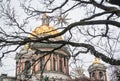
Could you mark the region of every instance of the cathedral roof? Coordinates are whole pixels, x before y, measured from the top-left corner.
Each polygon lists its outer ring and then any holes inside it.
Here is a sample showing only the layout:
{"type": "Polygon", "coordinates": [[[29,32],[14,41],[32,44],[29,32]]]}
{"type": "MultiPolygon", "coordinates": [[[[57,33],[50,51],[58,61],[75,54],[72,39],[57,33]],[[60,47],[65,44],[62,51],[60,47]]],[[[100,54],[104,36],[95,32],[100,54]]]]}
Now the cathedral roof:
{"type": "MultiPolygon", "coordinates": [[[[46,14],[45,13],[42,17],[42,25],[39,26],[34,29],[31,34],[30,37],[35,37],[35,36],[39,37],[39,36],[43,37],[49,35],[54,35],[60,32],[56,31],[58,30],[54,28],[55,27],[49,26],[50,21],[50,17],[46,14]]],[[[59,36],[55,38],[57,38],[57,40],[62,40],[62,38],[63,37],[59,36]]]]}
{"type": "MultiPolygon", "coordinates": [[[[50,21],[48,20],[50,20],[48,15],[47,14],[43,14],[42,19],[42,25],[36,27],[31,33],[29,37],[32,39],[37,39],[37,38],[46,36],[50,35],[54,35],[60,32],[56,31],[58,30],[54,28],[55,27],[49,26],[50,21]]],[[[49,39],[52,40],[54,41],[57,40],[62,40],[62,36],[57,36],[59,37],[51,38],[49,39]]],[[[24,49],[29,49],[29,45],[27,43],[24,47],[24,49]]],[[[38,43],[37,42],[37,44],[38,44],[38,43]]]]}
{"type": "Polygon", "coordinates": [[[99,59],[97,58],[95,58],[92,64],[89,66],[88,71],[91,72],[95,70],[100,70],[105,71],[106,69],[105,65],[101,63],[99,59]]]}
{"type": "MultiPolygon", "coordinates": [[[[39,36],[43,37],[44,36],[50,35],[54,35],[58,33],[59,33],[55,28],[46,24],[43,24],[39,26],[34,29],[31,34],[30,37],[31,38],[35,36],[39,37],[39,36]]],[[[63,37],[60,36],[56,37],[58,40],[61,40],[62,38],[63,37]]]]}

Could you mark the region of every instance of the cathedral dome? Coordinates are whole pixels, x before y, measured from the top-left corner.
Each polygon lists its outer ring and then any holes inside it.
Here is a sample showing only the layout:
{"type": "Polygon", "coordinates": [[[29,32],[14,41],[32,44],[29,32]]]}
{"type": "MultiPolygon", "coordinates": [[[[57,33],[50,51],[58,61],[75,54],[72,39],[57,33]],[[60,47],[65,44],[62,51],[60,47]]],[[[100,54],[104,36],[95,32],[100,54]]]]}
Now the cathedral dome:
{"type": "Polygon", "coordinates": [[[106,69],[105,65],[101,63],[100,62],[98,58],[95,58],[95,59],[92,64],[92,65],[89,66],[88,71],[91,72],[97,69],[98,70],[105,71],[106,69]]]}
{"type": "MultiPolygon", "coordinates": [[[[49,36],[50,35],[54,35],[60,33],[56,30],[58,29],[53,28],[55,27],[49,26],[50,21],[49,20],[49,16],[46,14],[45,13],[42,17],[42,25],[36,27],[31,33],[29,37],[29,38],[33,39],[37,39],[41,37],[49,36]]],[[[32,45],[32,49],[34,47],[48,47],[46,46],[50,47],[55,45],[48,44],[37,42],[36,43],[35,42],[33,47],[33,44],[34,43],[29,43],[29,45],[27,44],[23,47],[28,50],[30,48],[31,48],[32,45]]],[[[62,40],[62,36],[58,36],[54,38],[53,38],[48,39],[54,41],[58,40],[62,40]]]]}
{"type": "MultiPolygon", "coordinates": [[[[47,24],[43,24],[35,28],[32,32],[30,36],[31,39],[37,39],[37,38],[51,35],[54,35],[60,32],[56,31],[58,30],[54,28],[55,27],[50,26],[47,24]]],[[[32,48],[32,49],[37,48],[55,48],[60,46],[62,44],[58,44],[46,43],[37,42],[35,43],[29,43],[29,45],[25,45],[25,49],[32,48]]],[[[53,41],[62,40],[62,37],[60,36],[57,37],[48,39],[53,41]]],[[[65,45],[63,48],[65,49],[65,45]]]]}
{"type": "MultiPolygon", "coordinates": [[[[42,17],[42,25],[39,26],[35,28],[32,32],[30,36],[30,38],[38,37],[42,37],[50,35],[54,35],[60,32],[56,31],[58,30],[54,28],[55,27],[49,26],[50,22],[50,16],[49,16],[46,14],[45,13],[42,17]]],[[[60,36],[53,38],[57,40],[62,40],[62,37],[60,36]]]]}
{"type": "Polygon", "coordinates": [[[106,66],[105,68],[104,64],[100,63],[98,64],[93,64],[89,66],[88,71],[91,72],[97,69],[100,70],[105,71],[106,70],[106,66]]]}
{"type": "MultiPolygon", "coordinates": [[[[54,35],[60,32],[56,31],[58,30],[53,27],[46,24],[43,24],[43,25],[36,27],[32,32],[30,36],[30,38],[32,38],[36,36],[39,37],[43,37],[49,35],[54,35]]],[[[59,36],[54,39],[61,40],[62,40],[62,37],[60,36],[59,36]]]]}

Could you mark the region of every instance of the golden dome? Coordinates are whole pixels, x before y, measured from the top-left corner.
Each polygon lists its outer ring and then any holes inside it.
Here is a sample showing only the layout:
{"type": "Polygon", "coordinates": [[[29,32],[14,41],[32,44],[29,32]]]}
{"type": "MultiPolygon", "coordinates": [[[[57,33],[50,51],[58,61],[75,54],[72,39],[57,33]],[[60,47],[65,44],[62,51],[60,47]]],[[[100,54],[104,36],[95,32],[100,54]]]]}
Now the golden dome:
{"type": "MultiPolygon", "coordinates": [[[[42,36],[53,35],[59,33],[57,30],[50,26],[46,24],[43,24],[43,25],[36,27],[32,32],[30,36],[30,38],[33,38],[35,36],[41,36],[44,37],[42,36]]],[[[59,36],[55,38],[57,38],[57,40],[61,40],[62,38],[63,37],[59,36]]]]}
{"type": "Polygon", "coordinates": [[[96,58],[95,56],[93,63],[94,64],[99,64],[100,62],[99,58],[96,58]]]}
{"type": "MultiPolygon", "coordinates": [[[[55,28],[54,30],[54,27],[49,26],[50,21],[49,20],[49,16],[45,13],[44,15],[43,13],[42,21],[42,25],[39,26],[35,28],[32,32],[29,37],[32,39],[32,38],[41,37],[48,36],[49,35],[53,35],[59,33],[55,28]]],[[[62,38],[63,37],[59,36],[52,39],[58,40],[62,40],[62,38]]],[[[24,47],[24,49],[29,49],[29,45],[27,43],[24,47]]]]}

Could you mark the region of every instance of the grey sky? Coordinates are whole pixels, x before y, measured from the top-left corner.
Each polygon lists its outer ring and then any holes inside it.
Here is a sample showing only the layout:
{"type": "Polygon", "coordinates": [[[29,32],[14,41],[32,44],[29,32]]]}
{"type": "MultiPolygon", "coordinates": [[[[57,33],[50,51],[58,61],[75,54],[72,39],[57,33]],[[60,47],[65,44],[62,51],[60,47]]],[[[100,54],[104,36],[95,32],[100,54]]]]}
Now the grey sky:
{"type": "MultiPolygon", "coordinates": [[[[15,76],[15,62],[14,57],[17,52],[19,52],[19,49],[18,51],[14,53],[10,53],[9,55],[7,54],[3,60],[4,60],[3,63],[4,64],[0,69],[0,70],[1,75],[2,73],[6,73],[10,76],[15,76]]],[[[72,19],[67,21],[70,23],[75,22],[75,21],[79,21],[81,19],[86,17],[86,15],[89,16],[91,15],[90,11],[94,10],[93,9],[93,6],[87,7],[86,8],[79,6],[80,7],[73,10],[68,14],[68,18],[72,19]],[[86,13],[89,12],[89,14],[86,13]]],[[[18,21],[21,23],[23,22],[23,21],[26,17],[27,16],[21,8],[18,7],[20,6],[19,2],[21,2],[25,3],[24,4],[28,5],[26,1],[26,3],[23,2],[24,1],[24,0],[19,1],[15,0],[11,0],[12,2],[11,1],[11,6],[15,8],[15,12],[18,14],[16,16],[18,21]]],[[[89,54],[83,54],[79,55],[79,58],[83,60],[83,66],[84,64],[83,68],[85,68],[85,73],[88,77],[87,69],[88,67],[92,62],[94,58],[94,56],[89,54]]],[[[34,19],[34,17],[28,20],[29,22],[25,27],[26,31],[27,31],[31,32],[34,28],[40,25],[41,25],[40,17],[38,16],[37,15],[34,19]]],[[[74,40],[81,42],[84,42],[89,40],[90,39],[89,35],[88,37],[84,37],[83,35],[77,34],[79,33],[77,29],[73,29],[72,32],[76,34],[73,34],[75,38],[71,39],[74,40]],[[78,40],[79,39],[81,40],[78,40]]],[[[42,9],[42,7],[45,11],[46,10],[43,6],[38,4],[37,0],[33,0],[33,2],[31,2],[31,6],[35,7],[37,9],[42,9]]],[[[14,31],[12,30],[19,31],[16,27],[12,27],[12,28],[7,26],[6,27],[5,31],[8,31],[12,33],[14,31]]],[[[96,46],[96,50],[97,49],[101,51],[106,53],[107,55],[106,51],[103,50],[101,50],[107,48],[104,45],[105,42],[103,42],[103,45],[99,45],[102,47],[100,48],[96,46]]],[[[111,35],[115,34],[115,37],[119,32],[118,30],[116,33],[116,31],[118,28],[113,29],[113,27],[111,27],[110,31],[114,33],[110,34],[111,35]]],[[[97,43],[100,38],[97,38],[93,40],[90,42],[96,45],[97,45],[97,43]]],[[[70,6],[74,4],[72,0],[68,5],[63,8],[66,9],[70,6]]],[[[99,29],[101,30],[105,27],[101,26],[96,26],[96,29],[99,29]]],[[[54,5],[55,6],[62,2],[61,0],[57,1],[54,5]]],[[[1,19],[3,20],[3,24],[2,21],[0,27],[4,27],[4,24],[5,20],[1,19]]],[[[114,43],[115,42],[111,41],[111,45],[115,48],[114,43]]],[[[86,26],[82,27],[80,27],[84,29],[83,32],[86,31],[86,26]]],[[[101,12],[100,9],[97,9],[95,13],[101,12]]],[[[92,28],[90,31],[92,31],[89,33],[93,34],[92,28]]],[[[65,37],[68,36],[69,33],[68,32],[66,36],[65,34],[65,37]]],[[[58,28],[56,24],[55,28],[58,28]]],[[[118,47],[117,45],[118,49],[116,50],[119,50],[119,45],[118,47]]],[[[56,15],[54,14],[48,14],[51,15],[56,15]]],[[[88,27],[91,28],[93,27],[91,26],[88,27]]],[[[105,49],[109,51],[109,47],[108,49],[105,49]]],[[[105,41],[105,39],[102,40],[105,41]]],[[[82,64],[81,62],[80,66],[82,64]]],[[[103,18],[105,17],[100,17],[103,18]]],[[[95,18],[98,19],[100,18],[95,18]]],[[[88,43],[87,41],[86,43],[88,43]]],[[[118,54],[117,52],[116,54],[118,54]]],[[[103,31],[104,33],[104,30],[103,31]]]]}

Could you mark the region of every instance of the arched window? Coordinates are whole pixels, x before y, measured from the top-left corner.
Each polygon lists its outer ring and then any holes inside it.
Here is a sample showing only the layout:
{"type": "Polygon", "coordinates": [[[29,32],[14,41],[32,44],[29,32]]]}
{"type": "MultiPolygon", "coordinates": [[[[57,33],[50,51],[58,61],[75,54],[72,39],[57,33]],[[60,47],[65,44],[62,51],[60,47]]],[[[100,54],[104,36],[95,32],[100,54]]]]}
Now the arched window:
{"type": "Polygon", "coordinates": [[[56,61],[54,57],[53,58],[53,70],[56,71],[56,61]]]}
{"type": "Polygon", "coordinates": [[[100,80],[103,81],[104,81],[104,77],[103,72],[99,72],[100,80]]]}
{"type": "Polygon", "coordinates": [[[25,70],[29,70],[31,66],[31,65],[30,61],[26,61],[25,64],[25,70]]]}
{"type": "Polygon", "coordinates": [[[90,76],[95,77],[95,73],[91,73],[92,75],[90,76]]]}
{"type": "Polygon", "coordinates": [[[25,78],[29,77],[31,65],[30,61],[26,61],[25,64],[24,72],[25,76],[25,78]]]}
{"type": "Polygon", "coordinates": [[[94,71],[92,74],[91,72],[91,76],[94,80],[96,77],[94,71]]]}
{"type": "Polygon", "coordinates": [[[43,70],[44,66],[44,57],[41,57],[40,60],[40,70],[43,70]]]}

